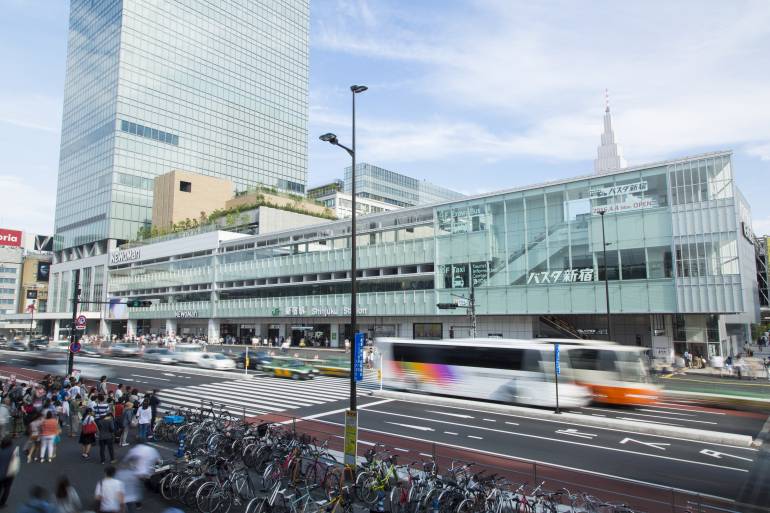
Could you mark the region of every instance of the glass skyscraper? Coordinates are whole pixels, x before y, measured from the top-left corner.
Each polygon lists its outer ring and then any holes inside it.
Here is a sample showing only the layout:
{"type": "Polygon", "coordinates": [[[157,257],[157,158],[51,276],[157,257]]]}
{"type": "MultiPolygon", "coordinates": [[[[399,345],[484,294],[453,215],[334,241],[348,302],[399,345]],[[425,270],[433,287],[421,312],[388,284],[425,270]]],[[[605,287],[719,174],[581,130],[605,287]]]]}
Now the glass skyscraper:
{"type": "Polygon", "coordinates": [[[307,158],[309,0],[100,0],[71,0],[71,6],[55,229],[56,250],[108,239],[135,239],[138,229],[151,221],[153,178],[175,168],[230,179],[238,190],[258,184],[302,195],[305,191],[307,158]]]}

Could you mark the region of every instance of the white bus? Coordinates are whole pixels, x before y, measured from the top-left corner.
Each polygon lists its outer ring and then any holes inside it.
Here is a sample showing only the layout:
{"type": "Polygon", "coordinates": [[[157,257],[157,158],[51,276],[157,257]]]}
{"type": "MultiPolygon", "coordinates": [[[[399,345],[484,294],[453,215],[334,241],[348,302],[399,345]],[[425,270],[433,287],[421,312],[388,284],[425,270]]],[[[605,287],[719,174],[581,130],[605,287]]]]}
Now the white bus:
{"type": "MultiPolygon", "coordinates": [[[[525,341],[498,339],[457,339],[434,341],[388,338],[377,338],[376,346],[382,354],[382,372],[383,386],[391,389],[456,396],[465,398],[491,400],[500,402],[552,407],[556,405],[556,388],[554,380],[554,346],[536,341],[525,341]]],[[[588,404],[591,399],[591,391],[571,381],[568,362],[560,361],[561,373],[559,377],[559,405],[565,407],[579,407],[588,404]]]]}

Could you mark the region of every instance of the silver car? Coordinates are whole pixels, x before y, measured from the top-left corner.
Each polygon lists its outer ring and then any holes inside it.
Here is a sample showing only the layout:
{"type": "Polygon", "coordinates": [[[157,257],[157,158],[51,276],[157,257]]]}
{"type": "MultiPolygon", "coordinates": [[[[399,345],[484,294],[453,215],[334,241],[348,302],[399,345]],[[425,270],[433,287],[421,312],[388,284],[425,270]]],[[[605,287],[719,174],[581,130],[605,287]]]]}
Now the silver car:
{"type": "Polygon", "coordinates": [[[166,348],[154,348],[145,350],[142,359],[148,362],[151,362],[165,364],[173,364],[178,362],[177,358],[173,352],[166,348]]]}
{"type": "Polygon", "coordinates": [[[120,357],[137,356],[139,353],[139,346],[132,344],[126,344],[118,343],[120,344],[115,344],[108,348],[108,355],[115,357],[120,357]]]}

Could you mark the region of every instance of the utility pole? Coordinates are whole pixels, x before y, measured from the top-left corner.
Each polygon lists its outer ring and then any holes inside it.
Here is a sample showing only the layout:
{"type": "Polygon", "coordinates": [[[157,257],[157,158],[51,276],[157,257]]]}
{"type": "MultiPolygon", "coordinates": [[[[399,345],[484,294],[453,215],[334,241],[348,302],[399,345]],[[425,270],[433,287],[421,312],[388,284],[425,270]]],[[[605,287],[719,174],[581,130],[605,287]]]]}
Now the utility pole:
{"type": "Polygon", "coordinates": [[[472,338],[476,339],[477,335],[477,320],[476,313],[475,290],[474,278],[471,274],[470,281],[470,312],[472,332],[472,338]]]}
{"type": "Polygon", "coordinates": [[[80,270],[75,270],[73,286],[72,309],[72,314],[70,330],[70,349],[68,353],[67,376],[72,375],[74,364],[74,354],[71,349],[76,340],[76,330],[75,328],[78,310],[80,291],[79,278],[80,280],[80,270]]]}

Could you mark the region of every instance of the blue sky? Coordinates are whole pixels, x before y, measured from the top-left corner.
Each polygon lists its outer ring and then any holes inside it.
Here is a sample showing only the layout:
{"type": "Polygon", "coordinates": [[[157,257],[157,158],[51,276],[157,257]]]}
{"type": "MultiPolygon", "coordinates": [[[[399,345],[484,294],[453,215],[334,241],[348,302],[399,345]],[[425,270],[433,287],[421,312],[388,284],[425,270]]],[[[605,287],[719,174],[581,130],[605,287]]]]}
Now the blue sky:
{"type": "MultiPolygon", "coordinates": [[[[631,165],[720,149],[734,149],[736,180],[752,206],[755,231],[770,234],[770,203],[765,199],[770,167],[770,1],[646,1],[642,2],[477,0],[311,0],[309,179],[310,185],[341,176],[347,155],[317,140],[318,135],[331,130],[349,141],[351,83],[367,84],[371,89],[358,98],[359,159],[472,194],[590,173],[600,135],[604,88],[609,88],[616,135],[631,165]]],[[[52,231],[66,48],[68,4],[65,0],[0,0],[0,195],[0,226],[42,232],[52,231]]]]}

